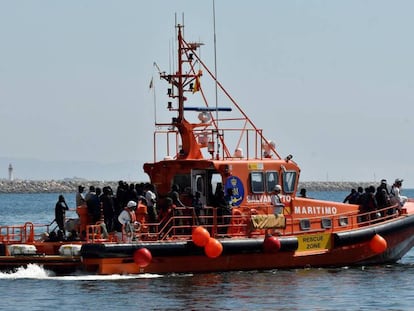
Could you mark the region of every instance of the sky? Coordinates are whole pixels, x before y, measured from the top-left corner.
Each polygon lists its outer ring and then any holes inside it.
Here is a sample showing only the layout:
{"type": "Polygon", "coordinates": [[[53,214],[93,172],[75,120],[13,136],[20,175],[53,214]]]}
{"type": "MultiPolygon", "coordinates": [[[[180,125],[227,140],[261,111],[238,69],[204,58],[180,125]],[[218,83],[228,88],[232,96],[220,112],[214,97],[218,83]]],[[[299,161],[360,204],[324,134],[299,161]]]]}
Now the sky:
{"type": "MultiPolygon", "coordinates": [[[[414,42],[412,38],[414,1],[356,0],[343,1],[279,0],[246,1],[238,0],[215,0],[216,53],[218,79],[266,137],[275,141],[278,152],[283,156],[291,154],[301,168],[301,181],[378,181],[384,177],[391,183],[396,177],[405,179],[405,186],[414,187],[414,104],[414,42]]],[[[148,178],[142,171],[143,163],[152,160],[154,117],[154,98],[148,84],[154,76],[157,112],[166,106],[166,86],[158,78],[153,62],[163,70],[169,71],[175,21],[184,22],[186,41],[203,41],[201,56],[210,67],[214,68],[214,42],[213,1],[175,0],[130,1],[88,0],[56,1],[52,0],[0,1],[0,165],[0,178],[6,178],[8,162],[13,163],[16,177],[32,179],[78,177],[93,179],[121,179],[142,180],[148,178]],[[62,167],[73,168],[73,175],[65,171],[62,167]]]]}

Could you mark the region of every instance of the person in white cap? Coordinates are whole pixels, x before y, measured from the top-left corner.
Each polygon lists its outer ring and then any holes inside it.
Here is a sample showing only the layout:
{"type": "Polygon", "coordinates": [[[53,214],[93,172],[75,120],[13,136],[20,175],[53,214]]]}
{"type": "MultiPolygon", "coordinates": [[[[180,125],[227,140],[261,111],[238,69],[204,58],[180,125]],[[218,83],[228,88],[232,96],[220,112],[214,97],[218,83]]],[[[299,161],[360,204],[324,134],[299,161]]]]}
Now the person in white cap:
{"type": "Polygon", "coordinates": [[[407,197],[401,195],[401,190],[403,179],[401,179],[397,178],[394,183],[391,189],[390,193],[391,197],[391,201],[393,204],[397,204],[397,203],[402,207],[407,200],[407,197]]]}
{"type": "Polygon", "coordinates": [[[274,188],[273,193],[271,197],[271,203],[274,207],[274,213],[275,215],[282,214],[284,205],[281,201],[281,199],[280,194],[282,189],[280,185],[276,185],[274,188]]]}
{"type": "Polygon", "coordinates": [[[136,219],[135,210],[137,208],[137,204],[136,202],[131,200],[127,204],[127,205],[118,217],[118,221],[120,222],[122,226],[122,230],[124,237],[126,237],[133,240],[135,239],[135,231],[139,230],[141,225],[136,219]]]}

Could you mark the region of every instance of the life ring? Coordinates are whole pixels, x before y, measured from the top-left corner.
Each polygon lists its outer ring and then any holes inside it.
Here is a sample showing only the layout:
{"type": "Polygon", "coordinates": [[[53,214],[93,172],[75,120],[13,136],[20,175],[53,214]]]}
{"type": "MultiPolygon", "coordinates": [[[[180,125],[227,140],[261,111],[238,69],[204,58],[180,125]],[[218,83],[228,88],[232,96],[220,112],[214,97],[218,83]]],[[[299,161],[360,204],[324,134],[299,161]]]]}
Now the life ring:
{"type": "Polygon", "coordinates": [[[231,234],[245,234],[247,230],[247,219],[239,209],[233,209],[232,212],[231,222],[230,231],[231,234]]]}

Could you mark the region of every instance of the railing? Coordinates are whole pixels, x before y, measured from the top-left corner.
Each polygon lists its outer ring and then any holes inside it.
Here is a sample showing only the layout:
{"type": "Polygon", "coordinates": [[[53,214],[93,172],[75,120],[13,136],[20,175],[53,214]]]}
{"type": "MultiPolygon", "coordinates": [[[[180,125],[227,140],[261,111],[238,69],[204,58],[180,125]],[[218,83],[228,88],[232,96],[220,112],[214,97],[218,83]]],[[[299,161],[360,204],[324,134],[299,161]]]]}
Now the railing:
{"type": "Polygon", "coordinates": [[[218,208],[210,207],[204,208],[198,217],[193,208],[176,208],[173,214],[158,223],[147,223],[148,231],[139,233],[139,238],[143,240],[157,240],[174,239],[191,238],[192,228],[200,225],[206,228],[212,237],[234,237],[241,236],[250,237],[275,232],[282,236],[289,236],[306,233],[327,232],[332,232],[343,231],[368,226],[389,220],[400,216],[396,211],[396,206],[393,206],[365,213],[350,212],[333,215],[302,218],[295,218],[290,215],[284,215],[286,222],[285,228],[278,228],[274,230],[264,229],[256,229],[252,228],[251,219],[252,215],[247,213],[235,213],[234,210],[232,215],[220,215],[218,208]],[[308,226],[303,226],[304,222],[308,226]]]}
{"type": "Polygon", "coordinates": [[[5,244],[20,243],[30,243],[37,239],[40,239],[43,233],[47,232],[48,234],[50,225],[36,225],[28,221],[26,224],[20,225],[0,226],[0,242],[5,244]]]}
{"type": "MultiPolygon", "coordinates": [[[[327,232],[336,232],[369,226],[395,218],[404,213],[404,209],[398,211],[397,206],[393,206],[364,213],[351,212],[334,215],[302,218],[296,218],[288,214],[284,215],[286,223],[284,227],[273,230],[263,229],[256,229],[252,227],[252,213],[243,213],[236,208],[231,215],[221,214],[219,209],[214,207],[207,207],[202,209],[199,216],[192,207],[177,208],[158,223],[146,223],[136,232],[138,239],[146,241],[150,240],[187,239],[191,238],[192,228],[199,226],[203,226],[209,231],[211,236],[218,238],[223,237],[247,237],[258,236],[268,233],[274,233],[284,236],[288,236],[306,233],[327,232]]],[[[6,244],[21,243],[30,243],[36,240],[41,240],[43,233],[50,233],[50,225],[38,225],[28,222],[23,225],[0,226],[0,243],[6,244]]],[[[93,243],[126,241],[126,237],[107,232],[101,224],[86,226],[86,241],[93,243]]]]}

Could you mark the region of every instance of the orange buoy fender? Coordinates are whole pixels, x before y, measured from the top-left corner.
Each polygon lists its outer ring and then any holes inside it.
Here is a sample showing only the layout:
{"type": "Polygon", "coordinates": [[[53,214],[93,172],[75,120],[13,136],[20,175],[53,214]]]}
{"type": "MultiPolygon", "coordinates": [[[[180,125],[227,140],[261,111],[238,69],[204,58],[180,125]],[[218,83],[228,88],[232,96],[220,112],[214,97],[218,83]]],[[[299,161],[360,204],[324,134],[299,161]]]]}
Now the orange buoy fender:
{"type": "Polygon", "coordinates": [[[216,239],[214,238],[209,238],[208,243],[204,246],[205,254],[210,258],[215,258],[221,255],[223,248],[222,244],[216,239]]]}
{"type": "Polygon", "coordinates": [[[370,240],[369,245],[372,251],[378,254],[383,253],[387,248],[387,243],[385,239],[380,235],[379,234],[375,234],[373,238],[370,240]]]}
{"type": "Polygon", "coordinates": [[[281,246],[281,242],[280,241],[277,237],[273,236],[266,236],[264,240],[263,245],[264,252],[269,253],[276,253],[280,250],[281,246]]]}
{"type": "Polygon", "coordinates": [[[134,262],[140,267],[145,267],[149,265],[151,263],[152,259],[152,255],[150,251],[146,248],[140,248],[135,251],[133,255],[134,262]]]}
{"type": "Polygon", "coordinates": [[[199,226],[195,228],[192,233],[192,239],[195,245],[199,246],[200,247],[205,247],[209,241],[210,237],[210,233],[203,227],[201,226],[199,226]]]}

